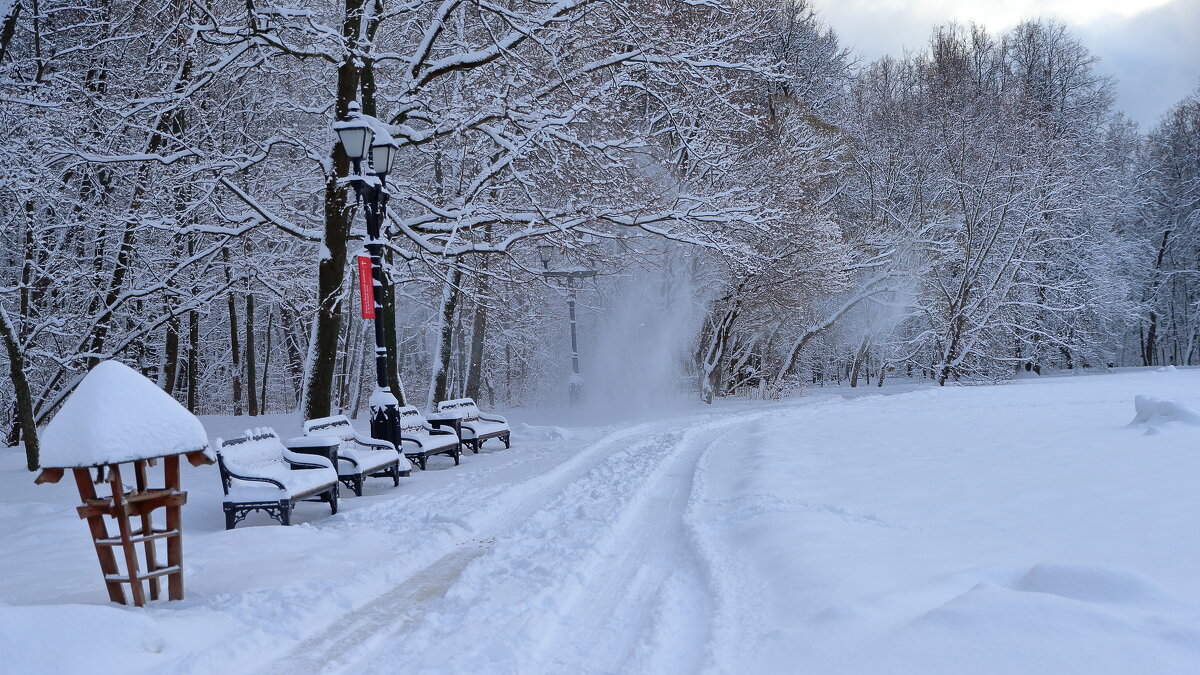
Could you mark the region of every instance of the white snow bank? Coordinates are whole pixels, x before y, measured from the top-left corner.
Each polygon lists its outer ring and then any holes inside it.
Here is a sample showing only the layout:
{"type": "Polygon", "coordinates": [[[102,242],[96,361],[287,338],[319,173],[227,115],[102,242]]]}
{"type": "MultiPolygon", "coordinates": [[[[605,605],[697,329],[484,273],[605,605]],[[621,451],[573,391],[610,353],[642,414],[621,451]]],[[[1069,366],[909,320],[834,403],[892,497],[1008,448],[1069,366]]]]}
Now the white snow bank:
{"type": "Polygon", "coordinates": [[[517,438],[526,442],[553,441],[568,440],[574,436],[565,428],[558,426],[534,426],[524,423],[516,423],[511,428],[513,435],[517,438]]]}
{"type": "Polygon", "coordinates": [[[164,638],[156,621],[152,617],[109,606],[71,604],[55,606],[0,607],[0,650],[4,653],[6,672],[14,673],[81,672],[101,672],[127,662],[151,664],[164,648],[164,638]]]}
{"type": "Polygon", "coordinates": [[[1011,585],[1012,590],[1050,594],[1082,602],[1134,605],[1170,604],[1165,594],[1146,578],[1130,571],[1094,566],[1047,563],[1040,563],[1032,567],[1011,585]]]}
{"type": "Polygon", "coordinates": [[[1192,425],[1200,425],[1200,414],[1177,401],[1165,400],[1147,395],[1136,395],[1134,401],[1135,417],[1127,426],[1142,426],[1153,428],[1171,422],[1180,422],[1192,425]]]}
{"type": "Polygon", "coordinates": [[[41,467],[83,467],[145,459],[206,449],[208,445],[206,433],[199,420],[169,395],[136,371],[116,361],[106,361],[99,364],[85,377],[42,433],[41,467]]]}

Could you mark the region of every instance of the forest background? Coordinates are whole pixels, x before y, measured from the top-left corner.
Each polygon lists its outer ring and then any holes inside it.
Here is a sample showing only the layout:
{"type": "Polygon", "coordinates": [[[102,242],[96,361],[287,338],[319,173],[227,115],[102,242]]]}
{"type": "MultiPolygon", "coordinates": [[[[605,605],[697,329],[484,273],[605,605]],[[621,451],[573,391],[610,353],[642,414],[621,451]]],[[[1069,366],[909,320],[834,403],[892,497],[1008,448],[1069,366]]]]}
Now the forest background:
{"type": "Polygon", "coordinates": [[[563,400],[570,375],[564,287],[543,273],[538,246],[553,246],[551,269],[589,268],[599,275],[579,287],[583,373],[592,402],[642,406],[658,396],[776,396],[831,380],[878,387],[895,380],[976,381],[1069,369],[1200,364],[1200,88],[1145,131],[1114,108],[1114,83],[1072,31],[1052,20],[1026,21],[997,34],[977,25],[936,26],[923,50],[859,62],[803,0],[0,0],[0,433],[36,452],[35,435],[87,370],[105,358],[134,365],[197,414],[360,413],[373,383],[373,333],[355,303],[354,256],[363,254],[364,226],[331,125],[355,101],[386,124],[402,149],[389,185],[383,310],[392,390],[416,406],[463,395],[500,407],[552,405],[563,400]]]}

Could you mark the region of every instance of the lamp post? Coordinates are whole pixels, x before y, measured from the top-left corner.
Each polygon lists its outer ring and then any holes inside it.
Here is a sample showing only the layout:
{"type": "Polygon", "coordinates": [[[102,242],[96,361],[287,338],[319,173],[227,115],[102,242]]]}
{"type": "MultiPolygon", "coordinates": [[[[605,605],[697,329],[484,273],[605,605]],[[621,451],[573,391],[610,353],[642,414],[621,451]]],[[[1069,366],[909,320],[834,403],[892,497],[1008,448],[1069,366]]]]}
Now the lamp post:
{"type": "Polygon", "coordinates": [[[576,292],[574,280],[593,277],[597,274],[596,270],[583,268],[552,270],[548,267],[554,247],[549,245],[538,246],[539,257],[543,265],[543,275],[547,277],[561,277],[566,279],[567,283],[572,365],[572,374],[569,386],[569,401],[572,406],[577,405],[582,397],[583,380],[580,374],[577,335],[576,304],[576,292]]]}
{"type": "Polygon", "coordinates": [[[372,437],[389,442],[400,448],[398,402],[388,384],[384,326],[381,320],[383,282],[381,229],[389,196],[386,190],[386,177],[392,167],[396,157],[398,146],[378,120],[362,113],[358,102],[351,101],[345,118],[334,123],[333,127],[353,167],[353,175],[347,177],[362,204],[368,234],[366,246],[371,260],[375,339],[376,385],[370,399],[372,437]],[[364,158],[369,162],[365,173],[362,164],[364,158]]]}

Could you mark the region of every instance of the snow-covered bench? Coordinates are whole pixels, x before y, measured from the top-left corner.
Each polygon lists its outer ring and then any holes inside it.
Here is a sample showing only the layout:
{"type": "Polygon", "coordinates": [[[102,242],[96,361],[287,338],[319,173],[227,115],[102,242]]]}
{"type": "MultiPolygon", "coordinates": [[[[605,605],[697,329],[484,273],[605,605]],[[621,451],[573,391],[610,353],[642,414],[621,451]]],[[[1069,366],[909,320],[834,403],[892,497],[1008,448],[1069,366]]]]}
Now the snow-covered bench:
{"type": "Polygon", "coordinates": [[[285,525],[289,525],[292,511],[298,501],[317,501],[329,503],[332,514],[336,514],[338,506],[338,477],[330,458],[317,454],[307,454],[286,448],[272,428],[246,430],[245,436],[226,440],[217,439],[216,452],[225,497],[223,503],[227,529],[231,529],[252,511],[261,511],[285,525]]]}
{"type": "Polygon", "coordinates": [[[474,453],[478,453],[484,441],[494,438],[500,439],[506,448],[510,448],[510,428],[506,419],[500,416],[482,414],[472,398],[463,398],[437,402],[437,412],[429,417],[429,421],[435,426],[449,424],[459,429],[461,441],[471,447],[474,453]]]}
{"type": "Polygon", "coordinates": [[[309,420],[304,423],[305,436],[335,438],[340,442],[337,467],[339,479],[358,496],[362,495],[365,477],[391,477],[395,486],[399,485],[400,475],[408,476],[412,467],[411,463],[399,454],[391,443],[362,435],[355,430],[347,417],[341,415],[309,420]]]}
{"type": "Polygon", "coordinates": [[[456,432],[449,429],[434,429],[415,406],[404,406],[399,409],[401,424],[401,443],[404,455],[417,463],[421,469],[425,471],[429,456],[442,454],[452,456],[457,467],[461,461],[461,442],[456,432]]]}

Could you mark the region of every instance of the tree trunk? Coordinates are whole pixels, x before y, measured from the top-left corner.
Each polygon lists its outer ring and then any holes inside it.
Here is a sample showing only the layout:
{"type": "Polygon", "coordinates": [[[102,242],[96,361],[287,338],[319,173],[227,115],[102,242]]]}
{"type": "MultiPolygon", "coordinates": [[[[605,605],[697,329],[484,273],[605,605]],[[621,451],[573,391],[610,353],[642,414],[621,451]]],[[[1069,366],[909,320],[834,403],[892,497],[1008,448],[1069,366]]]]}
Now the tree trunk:
{"type": "Polygon", "coordinates": [[[428,406],[431,410],[437,402],[447,400],[449,376],[452,354],[454,326],[454,316],[459,294],[459,286],[461,279],[461,271],[456,265],[448,275],[444,290],[438,350],[435,359],[428,406]]]}
{"type": "MultiPolygon", "coordinates": [[[[345,323],[343,346],[340,351],[340,366],[338,371],[340,382],[338,390],[337,410],[342,411],[349,407],[352,393],[351,388],[351,376],[357,366],[358,356],[361,350],[361,345],[355,335],[356,330],[355,311],[348,311],[345,323]]],[[[366,324],[367,320],[360,320],[358,324],[366,324]]]]}
{"type": "Polygon", "coordinates": [[[241,351],[239,341],[239,333],[236,309],[236,299],[234,294],[231,290],[227,295],[227,304],[230,327],[230,332],[232,384],[233,415],[242,415],[242,378],[241,351]]]}
{"type": "MultiPolygon", "coordinates": [[[[476,306],[472,329],[469,371],[465,391],[466,397],[479,401],[481,392],[483,361],[487,323],[487,276],[480,277],[476,306]]],[[[486,262],[483,267],[486,271],[486,262]]]]}
{"type": "Polygon", "coordinates": [[[304,380],[304,364],[302,354],[306,351],[303,347],[299,320],[287,305],[283,304],[280,308],[281,320],[281,328],[284,343],[288,356],[288,363],[293,391],[293,400],[298,399],[304,380]]]}
{"type": "Polygon", "coordinates": [[[256,363],[257,357],[255,349],[254,322],[255,306],[253,293],[247,290],[246,303],[246,352],[245,357],[246,371],[247,411],[250,416],[258,416],[257,380],[256,363]]]}
{"type": "Polygon", "coordinates": [[[25,376],[24,356],[18,342],[17,332],[4,308],[0,305],[0,337],[3,341],[8,355],[10,375],[15,393],[17,418],[15,424],[20,424],[20,435],[24,440],[28,471],[36,471],[39,467],[39,443],[33,409],[33,405],[28,382],[25,376]]]}
{"type": "Polygon", "coordinates": [[[194,310],[189,313],[189,340],[187,374],[187,409],[194,414],[198,414],[198,385],[200,350],[200,316],[198,311],[194,310]]]}
{"type": "Polygon", "coordinates": [[[268,320],[265,332],[266,342],[264,352],[264,362],[261,383],[261,394],[259,398],[259,415],[266,415],[269,369],[271,360],[272,348],[272,338],[274,311],[269,311],[268,316],[268,320]]]}
{"type": "Polygon", "coordinates": [[[1157,337],[1157,322],[1158,318],[1156,312],[1152,311],[1149,314],[1149,324],[1144,341],[1142,354],[1143,366],[1148,366],[1155,365],[1156,361],[1157,337]]]}
{"type": "Polygon", "coordinates": [[[363,358],[364,347],[372,331],[369,323],[364,321],[361,325],[360,335],[357,342],[357,355],[355,368],[351,371],[353,381],[350,389],[350,393],[352,402],[350,406],[350,416],[356,420],[363,407],[362,394],[364,389],[363,381],[366,376],[367,363],[370,359],[363,358]]]}
{"type": "Polygon", "coordinates": [[[867,351],[869,347],[869,341],[864,339],[853,360],[849,380],[850,388],[856,388],[860,372],[863,366],[863,361],[865,360],[867,351]]]}
{"type": "Polygon", "coordinates": [[[470,331],[470,364],[467,376],[467,398],[479,401],[480,389],[481,385],[484,380],[484,336],[487,330],[487,304],[479,303],[475,308],[475,320],[470,331]]]}
{"type": "Polygon", "coordinates": [[[463,322],[459,318],[455,323],[454,354],[457,356],[456,361],[453,380],[454,384],[453,388],[449,392],[454,398],[458,398],[464,395],[466,373],[468,369],[467,358],[468,354],[464,343],[466,342],[464,333],[463,322]]]}
{"type": "Polygon", "coordinates": [[[15,28],[19,14],[22,8],[21,0],[17,0],[12,6],[7,17],[5,17],[3,25],[0,29],[0,63],[3,63],[9,45],[15,32],[15,28]]]}
{"type": "Polygon", "coordinates": [[[176,387],[179,364],[179,318],[173,315],[166,323],[166,334],[164,344],[163,387],[166,393],[173,395],[176,387]]]}
{"type": "MultiPolygon", "coordinates": [[[[326,176],[324,214],[323,253],[318,265],[318,306],[315,329],[315,337],[309,347],[309,362],[303,410],[307,420],[330,415],[342,313],[343,287],[346,264],[346,243],[353,213],[345,187],[338,183],[338,177],[350,173],[350,162],[340,144],[334,144],[332,152],[332,172],[326,176]]],[[[356,54],[359,48],[363,0],[346,0],[342,32],[346,47],[346,59],[338,66],[335,113],[339,119],[347,115],[349,103],[355,99],[359,83],[359,58],[356,54]]]]}

